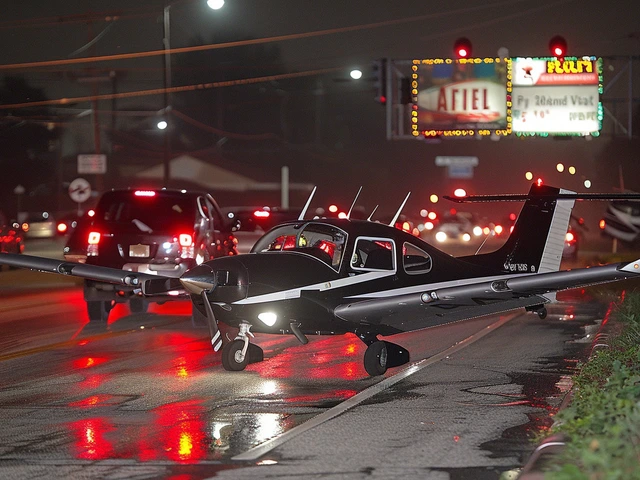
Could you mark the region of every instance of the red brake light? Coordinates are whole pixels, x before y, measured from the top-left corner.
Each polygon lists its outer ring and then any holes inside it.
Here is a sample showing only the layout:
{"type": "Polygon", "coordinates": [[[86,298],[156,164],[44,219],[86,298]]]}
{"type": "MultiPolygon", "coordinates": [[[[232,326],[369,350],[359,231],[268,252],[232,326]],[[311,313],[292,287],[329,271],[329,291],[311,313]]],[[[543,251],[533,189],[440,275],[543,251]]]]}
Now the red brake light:
{"type": "Polygon", "coordinates": [[[565,237],[565,241],[570,243],[574,241],[575,239],[575,237],[573,233],[571,232],[567,232],[565,237]]]}
{"type": "Polygon", "coordinates": [[[101,235],[99,232],[93,232],[93,231],[89,233],[88,240],[88,244],[91,245],[96,245],[99,243],[101,235]]]}
{"type": "Polygon", "coordinates": [[[138,197],[153,197],[157,194],[156,193],[155,191],[143,190],[138,190],[134,192],[134,195],[138,197]]]}
{"type": "Polygon", "coordinates": [[[178,238],[180,246],[183,247],[188,247],[192,245],[193,243],[192,235],[183,233],[184,234],[180,234],[178,238]]]}
{"type": "Polygon", "coordinates": [[[258,218],[267,218],[270,216],[270,212],[265,210],[258,210],[254,211],[253,215],[258,218]]]}
{"type": "Polygon", "coordinates": [[[95,211],[92,209],[88,211],[87,214],[89,217],[93,217],[95,215],[95,211]]]}
{"type": "Polygon", "coordinates": [[[63,233],[67,231],[67,225],[64,223],[59,223],[57,226],[57,230],[59,233],[63,233]]]}
{"type": "Polygon", "coordinates": [[[605,227],[606,223],[604,219],[601,219],[599,223],[599,228],[603,230],[605,227]]]}

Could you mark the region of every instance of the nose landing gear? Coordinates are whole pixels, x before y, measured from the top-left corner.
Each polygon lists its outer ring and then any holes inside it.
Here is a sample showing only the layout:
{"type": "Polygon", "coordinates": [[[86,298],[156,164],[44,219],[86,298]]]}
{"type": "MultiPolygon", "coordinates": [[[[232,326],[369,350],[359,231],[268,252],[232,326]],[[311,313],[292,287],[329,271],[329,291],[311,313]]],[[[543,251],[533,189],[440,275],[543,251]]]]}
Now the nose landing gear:
{"type": "Polygon", "coordinates": [[[239,330],[238,334],[233,341],[225,344],[222,350],[222,363],[225,370],[232,371],[240,371],[245,369],[248,364],[263,361],[264,357],[263,349],[249,342],[249,336],[254,337],[254,335],[250,332],[251,324],[242,321],[239,326],[239,330]]]}

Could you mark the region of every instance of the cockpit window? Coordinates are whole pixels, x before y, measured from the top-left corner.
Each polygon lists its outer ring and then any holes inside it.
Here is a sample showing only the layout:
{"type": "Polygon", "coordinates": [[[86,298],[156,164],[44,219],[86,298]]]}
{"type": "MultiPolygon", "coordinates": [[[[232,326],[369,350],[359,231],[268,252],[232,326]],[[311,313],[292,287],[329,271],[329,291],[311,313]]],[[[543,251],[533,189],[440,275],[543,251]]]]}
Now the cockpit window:
{"type": "Polygon", "coordinates": [[[432,260],[429,254],[425,252],[411,243],[405,242],[403,246],[403,264],[405,272],[412,274],[428,273],[432,267],[432,260]]]}
{"type": "Polygon", "coordinates": [[[315,222],[301,222],[301,223],[285,225],[275,228],[263,236],[254,246],[251,251],[252,253],[273,252],[297,252],[310,255],[324,262],[336,270],[339,270],[347,237],[346,232],[334,226],[315,222]]]}
{"type": "Polygon", "coordinates": [[[359,237],[356,242],[351,260],[351,268],[355,270],[375,271],[384,270],[395,270],[394,242],[389,239],[366,237],[359,237]]]}

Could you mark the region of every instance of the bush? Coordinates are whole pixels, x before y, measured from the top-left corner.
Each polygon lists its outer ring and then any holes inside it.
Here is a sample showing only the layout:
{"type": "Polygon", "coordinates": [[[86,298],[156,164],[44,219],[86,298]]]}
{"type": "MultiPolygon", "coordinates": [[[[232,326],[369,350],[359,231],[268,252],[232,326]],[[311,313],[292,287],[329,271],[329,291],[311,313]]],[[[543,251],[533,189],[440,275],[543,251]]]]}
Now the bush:
{"type": "Polygon", "coordinates": [[[640,293],[634,292],[627,295],[613,313],[610,320],[623,326],[621,332],[609,341],[609,348],[597,350],[587,362],[581,365],[579,374],[574,377],[574,396],[569,407],[558,413],[552,432],[566,435],[568,439],[565,450],[547,469],[545,478],[562,480],[569,479],[586,479],[590,480],[609,479],[640,479],[640,293]]]}

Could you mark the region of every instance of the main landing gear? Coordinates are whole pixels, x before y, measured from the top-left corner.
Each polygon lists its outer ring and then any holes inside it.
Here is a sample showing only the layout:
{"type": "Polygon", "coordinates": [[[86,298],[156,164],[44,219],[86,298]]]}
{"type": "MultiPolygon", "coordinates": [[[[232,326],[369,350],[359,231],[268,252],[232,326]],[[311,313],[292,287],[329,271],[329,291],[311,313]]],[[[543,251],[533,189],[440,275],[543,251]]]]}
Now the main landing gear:
{"type": "Polygon", "coordinates": [[[526,311],[530,311],[536,313],[540,319],[544,319],[546,318],[548,313],[546,307],[543,305],[536,305],[534,306],[528,307],[527,306],[526,311]]]}
{"type": "Polygon", "coordinates": [[[409,362],[409,352],[401,346],[390,342],[377,340],[377,336],[368,334],[362,335],[358,335],[368,346],[365,352],[364,359],[364,366],[367,373],[371,376],[376,376],[384,374],[388,368],[399,366],[409,362]]]}
{"type": "Polygon", "coordinates": [[[224,368],[229,371],[240,371],[245,369],[248,364],[263,361],[264,357],[263,349],[249,342],[249,336],[254,337],[254,335],[250,332],[251,324],[242,321],[239,326],[239,330],[238,334],[233,341],[225,344],[222,349],[222,363],[224,368]]]}

